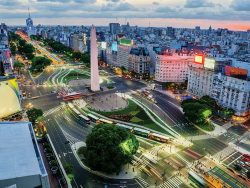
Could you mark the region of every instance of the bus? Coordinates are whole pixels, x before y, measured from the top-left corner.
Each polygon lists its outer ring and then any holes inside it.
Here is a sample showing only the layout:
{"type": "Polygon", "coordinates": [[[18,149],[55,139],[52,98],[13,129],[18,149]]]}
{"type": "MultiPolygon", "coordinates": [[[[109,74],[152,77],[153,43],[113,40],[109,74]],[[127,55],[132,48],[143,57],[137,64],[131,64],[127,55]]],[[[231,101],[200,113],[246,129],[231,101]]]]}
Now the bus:
{"type": "Polygon", "coordinates": [[[98,117],[94,115],[89,113],[88,115],[87,113],[87,117],[92,121],[95,122],[100,119],[98,117]]]}
{"type": "Polygon", "coordinates": [[[82,93],[73,92],[71,93],[70,93],[66,95],[63,96],[63,101],[68,101],[72,100],[79,99],[82,97],[81,94],[82,93]]]}
{"type": "Polygon", "coordinates": [[[118,123],[116,125],[122,128],[130,131],[131,132],[133,132],[133,127],[130,127],[130,126],[118,123]]]}
{"type": "Polygon", "coordinates": [[[134,134],[145,137],[149,137],[150,131],[143,129],[139,128],[135,127],[137,128],[134,128],[134,134]]]}
{"type": "Polygon", "coordinates": [[[115,122],[111,121],[101,118],[102,119],[99,119],[100,124],[101,123],[114,124],[114,123],[115,122]]]}
{"type": "Polygon", "coordinates": [[[189,171],[188,175],[188,179],[198,187],[201,188],[208,188],[208,186],[204,179],[202,178],[192,171],[189,171]]]}
{"type": "Polygon", "coordinates": [[[172,140],[172,139],[166,136],[161,135],[156,133],[150,133],[149,137],[150,139],[165,143],[171,142],[172,140]]]}
{"type": "Polygon", "coordinates": [[[87,117],[83,115],[79,115],[80,121],[82,121],[86,123],[86,124],[90,124],[90,119],[87,117]]]}

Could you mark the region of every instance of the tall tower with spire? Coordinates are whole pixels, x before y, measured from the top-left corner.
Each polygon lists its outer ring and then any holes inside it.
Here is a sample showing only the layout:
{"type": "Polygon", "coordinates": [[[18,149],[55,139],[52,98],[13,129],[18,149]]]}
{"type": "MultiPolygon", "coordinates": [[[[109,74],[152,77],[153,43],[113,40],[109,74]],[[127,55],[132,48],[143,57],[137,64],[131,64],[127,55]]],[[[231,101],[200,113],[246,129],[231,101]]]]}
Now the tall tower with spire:
{"type": "Polygon", "coordinates": [[[33,24],[33,20],[31,18],[30,11],[28,7],[28,18],[26,20],[26,29],[28,36],[35,35],[36,35],[36,30],[33,24]]]}
{"type": "Polygon", "coordinates": [[[99,91],[100,89],[99,77],[98,60],[97,43],[96,34],[96,30],[94,26],[95,25],[92,25],[91,30],[91,62],[91,90],[94,91],[99,91]]]}

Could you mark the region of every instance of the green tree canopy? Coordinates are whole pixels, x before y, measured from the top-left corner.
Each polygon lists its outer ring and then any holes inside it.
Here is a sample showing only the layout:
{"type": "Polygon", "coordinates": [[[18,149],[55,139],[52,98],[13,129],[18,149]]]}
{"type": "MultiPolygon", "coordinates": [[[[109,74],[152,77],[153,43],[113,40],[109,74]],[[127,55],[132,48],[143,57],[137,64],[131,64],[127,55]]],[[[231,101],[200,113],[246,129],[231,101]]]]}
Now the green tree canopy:
{"type": "Polygon", "coordinates": [[[19,73],[22,67],[23,69],[24,65],[22,62],[21,62],[17,60],[15,61],[14,62],[14,66],[13,64],[14,68],[15,69],[19,72],[17,73],[19,73]]]}
{"type": "Polygon", "coordinates": [[[208,119],[212,116],[213,112],[213,111],[212,107],[203,102],[202,102],[199,100],[192,99],[190,100],[183,101],[182,106],[184,114],[191,122],[199,126],[204,126],[209,124],[209,123],[208,119]]]}
{"type": "Polygon", "coordinates": [[[31,109],[26,112],[29,120],[31,122],[34,124],[37,119],[42,116],[43,116],[43,111],[40,109],[33,108],[31,109]]]}
{"type": "Polygon", "coordinates": [[[17,48],[14,42],[10,42],[10,47],[11,53],[12,55],[16,55],[17,48]]]}
{"type": "Polygon", "coordinates": [[[103,125],[98,125],[93,128],[91,133],[88,136],[86,142],[86,149],[84,154],[86,162],[89,167],[94,170],[102,171],[108,173],[112,173],[116,172],[117,173],[121,170],[122,166],[131,161],[133,154],[135,154],[139,146],[138,140],[128,131],[114,125],[102,124],[103,125]]]}
{"type": "Polygon", "coordinates": [[[32,62],[30,70],[33,72],[39,72],[43,71],[44,68],[50,65],[52,61],[46,57],[42,57],[38,56],[39,57],[34,57],[32,60],[32,62]]]}
{"type": "Polygon", "coordinates": [[[73,52],[72,54],[72,58],[76,60],[77,60],[81,59],[82,55],[82,53],[80,52],[73,52]]]}

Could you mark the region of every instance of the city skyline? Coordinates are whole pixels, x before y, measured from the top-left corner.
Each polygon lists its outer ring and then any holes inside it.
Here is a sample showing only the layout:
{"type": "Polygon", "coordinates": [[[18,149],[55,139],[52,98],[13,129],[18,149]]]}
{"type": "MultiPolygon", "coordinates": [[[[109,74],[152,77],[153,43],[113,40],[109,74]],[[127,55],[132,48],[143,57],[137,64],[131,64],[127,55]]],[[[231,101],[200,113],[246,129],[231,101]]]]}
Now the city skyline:
{"type": "Polygon", "coordinates": [[[23,19],[28,17],[28,7],[30,7],[30,11],[35,24],[52,25],[58,25],[59,22],[62,25],[90,25],[93,23],[97,26],[102,26],[106,25],[110,22],[118,22],[122,24],[129,20],[131,25],[159,27],[165,27],[167,26],[192,28],[198,25],[202,28],[208,28],[210,25],[214,28],[227,28],[233,30],[246,30],[250,28],[250,18],[249,14],[250,8],[250,3],[245,0],[227,0],[223,1],[223,4],[215,0],[204,0],[200,1],[194,0],[180,0],[176,2],[172,1],[141,1],[141,0],[134,2],[130,0],[66,0],[62,1],[54,0],[27,0],[25,1],[15,0],[9,1],[1,1],[0,6],[2,21],[8,23],[8,25],[24,25],[23,19]]]}

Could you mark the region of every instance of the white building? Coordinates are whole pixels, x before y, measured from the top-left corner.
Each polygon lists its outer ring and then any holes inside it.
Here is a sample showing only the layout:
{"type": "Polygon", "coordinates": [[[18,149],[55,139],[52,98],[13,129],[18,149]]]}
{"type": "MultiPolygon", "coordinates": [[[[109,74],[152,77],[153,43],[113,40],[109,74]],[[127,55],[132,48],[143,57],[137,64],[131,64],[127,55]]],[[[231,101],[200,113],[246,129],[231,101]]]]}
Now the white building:
{"type": "Polygon", "coordinates": [[[194,64],[189,66],[188,75],[188,84],[187,91],[193,95],[198,96],[196,97],[201,97],[206,95],[211,96],[213,83],[214,73],[213,71],[204,69],[199,65],[194,64]]]}
{"type": "Polygon", "coordinates": [[[188,65],[194,61],[194,56],[188,56],[184,54],[180,54],[180,55],[173,53],[175,54],[169,55],[156,55],[156,59],[155,76],[155,80],[159,82],[180,82],[178,83],[184,82],[187,80],[188,74],[188,65]]]}
{"type": "Polygon", "coordinates": [[[188,84],[187,91],[192,95],[199,97],[205,96],[207,95],[215,99],[218,103],[220,105],[226,108],[234,109],[236,115],[241,116],[248,116],[250,112],[250,81],[246,79],[241,79],[230,76],[226,76],[219,72],[214,72],[214,70],[210,69],[203,68],[203,65],[196,65],[195,63],[189,67],[188,84]]]}
{"type": "Polygon", "coordinates": [[[117,59],[117,66],[120,67],[125,67],[127,70],[129,67],[129,62],[128,60],[131,48],[131,46],[120,45],[118,46],[117,59]]]}
{"type": "Polygon", "coordinates": [[[41,156],[36,138],[31,123],[27,122],[0,122],[0,146],[1,150],[0,155],[0,187],[3,188],[7,187],[28,188],[40,187],[43,188],[50,188],[48,176],[41,156]]]}
{"type": "Polygon", "coordinates": [[[250,81],[240,79],[232,77],[226,76],[220,74],[216,74],[214,77],[213,86],[213,91],[211,97],[217,100],[217,101],[220,105],[224,107],[233,109],[236,113],[236,115],[242,116],[246,116],[249,114],[250,110],[250,81]]]}

